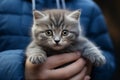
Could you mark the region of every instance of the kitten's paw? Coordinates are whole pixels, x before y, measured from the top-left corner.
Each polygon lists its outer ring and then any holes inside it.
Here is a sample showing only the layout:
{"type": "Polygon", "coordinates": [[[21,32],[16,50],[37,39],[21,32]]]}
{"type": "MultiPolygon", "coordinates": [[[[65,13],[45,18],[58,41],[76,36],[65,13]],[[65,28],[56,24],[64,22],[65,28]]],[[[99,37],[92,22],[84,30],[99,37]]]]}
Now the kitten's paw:
{"type": "Polygon", "coordinates": [[[95,66],[101,66],[106,63],[106,60],[104,56],[102,55],[98,55],[100,56],[95,56],[95,61],[94,62],[95,66]]]}
{"type": "Polygon", "coordinates": [[[106,63],[106,59],[105,58],[102,54],[100,50],[96,49],[94,50],[90,49],[90,50],[85,52],[84,54],[87,54],[83,56],[85,57],[91,61],[95,66],[101,66],[106,63]]]}
{"type": "Polygon", "coordinates": [[[36,55],[33,55],[29,57],[29,61],[34,64],[40,64],[45,62],[47,58],[45,55],[38,55],[40,56],[36,55]]]}

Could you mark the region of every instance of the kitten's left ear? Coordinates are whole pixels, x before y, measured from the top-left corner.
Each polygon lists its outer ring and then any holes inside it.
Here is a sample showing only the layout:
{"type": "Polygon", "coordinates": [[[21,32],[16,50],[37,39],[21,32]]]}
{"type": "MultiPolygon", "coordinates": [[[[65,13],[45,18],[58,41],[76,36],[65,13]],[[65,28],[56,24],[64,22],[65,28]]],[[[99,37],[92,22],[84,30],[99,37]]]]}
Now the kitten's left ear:
{"type": "Polygon", "coordinates": [[[68,16],[76,20],[79,20],[81,14],[81,10],[80,9],[78,10],[74,11],[69,14],[68,16]]]}
{"type": "Polygon", "coordinates": [[[40,19],[46,16],[45,15],[45,14],[37,10],[35,10],[34,12],[33,10],[33,15],[34,19],[40,19]]]}

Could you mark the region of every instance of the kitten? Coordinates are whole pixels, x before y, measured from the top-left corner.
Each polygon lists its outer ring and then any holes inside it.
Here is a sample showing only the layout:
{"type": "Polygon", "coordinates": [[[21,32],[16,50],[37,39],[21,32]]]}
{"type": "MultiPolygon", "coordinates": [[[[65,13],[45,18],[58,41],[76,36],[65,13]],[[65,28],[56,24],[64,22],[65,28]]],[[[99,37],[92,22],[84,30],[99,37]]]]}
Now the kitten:
{"type": "Polygon", "coordinates": [[[26,51],[26,55],[30,62],[34,64],[37,64],[42,63],[46,60],[47,56],[53,55],[57,53],[58,54],[67,52],[80,51],[83,57],[87,58],[88,59],[97,66],[101,66],[101,65],[105,64],[106,60],[104,56],[102,54],[100,50],[94,44],[81,34],[80,18],[81,11],[79,10],[74,11],[62,10],[53,9],[53,10],[38,11],[34,11],[33,13],[34,21],[32,28],[32,41],[28,46],[26,51]]]}

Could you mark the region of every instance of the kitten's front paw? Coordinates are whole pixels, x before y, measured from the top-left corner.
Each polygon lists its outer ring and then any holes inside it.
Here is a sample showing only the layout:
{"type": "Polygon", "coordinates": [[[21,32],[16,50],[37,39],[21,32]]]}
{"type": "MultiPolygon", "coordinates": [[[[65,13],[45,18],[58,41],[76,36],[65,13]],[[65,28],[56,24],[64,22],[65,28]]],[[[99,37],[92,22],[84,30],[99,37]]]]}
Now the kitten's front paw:
{"type": "Polygon", "coordinates": [[[101,66],[106,63],[106,60],[104,56],[102,55],[97,56],[95,57],[95,61],[94,62],[95,66],[101,66]]]}
{"type": "Polygon", "coordinates": [[[29,57],[29,61],[34,64],[38,64],[43,63],[45,62],[47,57],[44,55],[38,55],[40,56],[36,55],[33,55],[29,57]]]}
{"type": "Polygon", "coordinates": [[[102,54],[100,50],[96,49],[94,50],[90,49],[90,50],[85,52],[84,54],[86,54],[85,57],[89,59],[95,66],[101,66],[106,63],[106,59],[105,58],[102,54]]]}

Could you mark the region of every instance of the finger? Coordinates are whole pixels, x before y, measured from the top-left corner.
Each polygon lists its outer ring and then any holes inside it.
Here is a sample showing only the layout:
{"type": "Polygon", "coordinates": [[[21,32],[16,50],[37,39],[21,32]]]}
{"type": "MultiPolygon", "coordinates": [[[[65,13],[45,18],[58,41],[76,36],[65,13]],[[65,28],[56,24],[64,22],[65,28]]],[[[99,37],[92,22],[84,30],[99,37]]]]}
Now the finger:
{"type": "Polygon", "coordinates": [[[87,68],[85,66],[82,71],[70,79],[71,80],[83,80],[86,74],[87,68]]]}
{"type": "Polygon", "coordinates": [[[80,58],[80,59],[73,63],[63,68],[55,69],[57,70],[52,70],[50,74],[48,75],[53,77],[54,75],[54,78],[59,79],[64,79],[69,78],[78,73],[84,68],[86,63],[84,59],[82,58],[80,58]]]}
{"type": "Polygon", "coordinates": [[[50,69],[52,69],[60,66],[67,63],[72,62],[80,58],[80,53],[76,52],[72,53],[68,53],[57,55],[53,55],[55,56],[48,57],[47,61],[45,63],[46,66],[44,66],[50,69]]]}
{"type": "Polygon", "coordinates": [[[91,79],[90,76],[86,75],[88,76],[85,76],[84,80],[90,80],[91,79]]]}
{"type": "Polygon", "coordinates": [[[25,66],[25,77],[27,80],[32,79],[30,80],[34,80],[39,77],[37,76],[39,75],[35,75],[39,73],[38,71],[40,66],[37,64],[32,64],[27,58],[25,66]],[[27,79],[28,78],[30,79],[27,79]]]}
{"type": "Polygon", "coordinates": [[[89,61],[87,61],[87,66],[86,64],[87,68],[87,73],[85,74],[90,75],[91,74],[92,68],[93,67],[91,62],[89,61]]]}
{"type": "Polygon", "coordinates": [[[32,70],[39,70],[37,69],[41,66],[38,64],[32,64],[29,60],[28,58],[26,61],[25,67],[27,68],[25,69],[32,70]]]}

